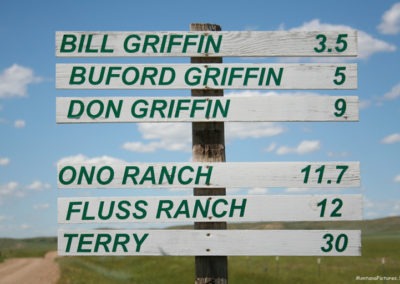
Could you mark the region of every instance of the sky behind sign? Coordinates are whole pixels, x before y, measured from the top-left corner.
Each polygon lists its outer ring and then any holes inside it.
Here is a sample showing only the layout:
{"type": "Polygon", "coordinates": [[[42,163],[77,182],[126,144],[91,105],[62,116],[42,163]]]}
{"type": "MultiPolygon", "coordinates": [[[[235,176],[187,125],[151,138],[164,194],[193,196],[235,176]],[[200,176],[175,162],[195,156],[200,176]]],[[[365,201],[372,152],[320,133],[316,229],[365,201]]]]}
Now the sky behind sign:
{"type": "Polygon", "coordinates": [[[314,1],[276,1],[271,3],[264,1],[219,1],[201,7],[198,2],[184,1],[103,1],[35,2],[14,0],[3,2],[0,11],[0,32],[1,38],[0,73],[0,237],[21,237],[57,234],[57,197],[98,196],[145,196],[192,195],[191,189],[143,189],[139,190],[121,189],[103,190],[89,189],[57,189],[57,163],[64,162],[88,163],[95,162],[191,162],[191,123],[164,123],[56,124],[56,97],[83,97],[130,96],[165,97],[190,96],[190,90],[56,90],[56,63],[149,64],[189,63],[189,58],[156,57],[138,58],[56,58],[55,43],[56,31],[188,31],[190,23],[207,22],[221,25],[224,31],[313,31],[358,30],[358,57],[340,58],[250,58],[224,58],[224,63],[250,64],[257,63],[287,64],[292,63],[358,63],[358,90],[296,90],[226,90],[224,95],[244,97],[251,95],[274,96],[317,94],[335,96],[360,96],[360,122],[277,122],[225,123],[227,162],[303,162],[360,161],[361,188],[343,189],[289,188],[259,188],[227,189],[228,194],[280,194],[355,193],[364,195],[364,218],[376,218],[400,214],[400,131],[399,127],[400,105],[400,54],[400,1],[339,1],[318,3],[314,1]]]}

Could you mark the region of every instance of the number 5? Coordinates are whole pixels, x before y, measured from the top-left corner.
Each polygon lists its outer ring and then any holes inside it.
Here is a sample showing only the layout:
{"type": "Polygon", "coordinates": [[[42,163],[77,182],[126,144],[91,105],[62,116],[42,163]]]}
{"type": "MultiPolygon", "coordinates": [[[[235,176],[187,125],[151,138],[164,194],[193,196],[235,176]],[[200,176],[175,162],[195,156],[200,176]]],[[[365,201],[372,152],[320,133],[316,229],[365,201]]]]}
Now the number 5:
{"type": "Polygon", "coordinates": [[[345,74],[346,73],[342,72],[346,70],[346,67],[342,66],[343,67],[338,67],[336,68],[335,77],[339,77],[341,79],[337,80],[339,79],[337,78],[332,81],[337,85],[341,85],[345,82],[346,78],[345,74]]]}

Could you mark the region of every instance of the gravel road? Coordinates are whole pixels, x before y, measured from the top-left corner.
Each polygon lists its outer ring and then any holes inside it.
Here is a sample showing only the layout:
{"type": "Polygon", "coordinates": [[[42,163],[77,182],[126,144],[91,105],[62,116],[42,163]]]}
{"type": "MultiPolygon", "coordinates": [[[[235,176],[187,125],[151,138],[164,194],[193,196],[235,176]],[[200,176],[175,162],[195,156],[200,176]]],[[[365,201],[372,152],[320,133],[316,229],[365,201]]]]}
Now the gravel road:
{"type": "Polygon", "coordinates": [[[55,259],[57,256],[57,252],[53,251],[46,254],[44,258],[18,258],[8,259],[4,262],[0,264],[0,284],[51,284],[56,283],[59,277],[60,273],[58,265],[55,261],[55,259]]]}

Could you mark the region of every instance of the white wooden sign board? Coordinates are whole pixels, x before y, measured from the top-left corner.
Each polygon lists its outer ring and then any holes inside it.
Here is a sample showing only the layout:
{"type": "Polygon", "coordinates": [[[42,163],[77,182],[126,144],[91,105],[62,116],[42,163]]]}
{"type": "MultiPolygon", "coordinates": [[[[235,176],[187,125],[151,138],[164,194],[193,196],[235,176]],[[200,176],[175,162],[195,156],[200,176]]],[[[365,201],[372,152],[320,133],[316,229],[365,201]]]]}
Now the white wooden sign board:
{"type": "Polygon", "coordinates": [[[229,64],[89,64],[56,64],[56,89],[63,89],[357,89],[357,64],[313,64],[229,64]]]}
{"type": "Polygon", "coordinates": [[[146,255],[169,256],[205,256],[209,255],[244,256],[318,256],[360,256],[361,238],[361,232],[357,230],[89,230],[85,231],[71,230],[58,230],[58,254],[62,256],[75,255],[146,255]]]}
{"type": "Polygon", "coordinates": [[[66,162],[58,164],[58,188],[182,188],[205,187],[221,188],[226,187],[319,187],[323,188],[356,187],[360,186],[360,171],[359,162],[257,162],[253,163],[245,162],[215,163],[107,163],[100,164],[86,163],[74,163],[66,162]]]}
{"type": "Polygon", "coordinates": [[[124,57],[165,56],[188,56],[192,57],[203,56],[218,56],[223,57],[238,56],[242,57],[285,56],[357,56],[357,32],[353,30],[347,31],[252,31],[188,32],[176,31],[156,32],[92,31],[56,31],[56,57],[124,57]]]}
{"type": "Polygon", "coordinates": [[[155,122],[193,122],[197,121],[240,122],[283,121],[358,121],[359,117],[358,104],[358,96],[345,96],[297,95],[284,96],[275,95],[271,96],[229,97],[119,97],[56,97],[56,123],[90,123],[155,122]]]}
{"type": "Polygon", "coordinates": [[[214,222],[218,221],[229,222],[293,221],[329,221],[362,220],[362,195],[336,195],[280,195],[258,196],[229,196],[163,197],[86,197],[58,198],[58,223],[62,224],[81,223],[133,223],[178,222],[214,222]]]}

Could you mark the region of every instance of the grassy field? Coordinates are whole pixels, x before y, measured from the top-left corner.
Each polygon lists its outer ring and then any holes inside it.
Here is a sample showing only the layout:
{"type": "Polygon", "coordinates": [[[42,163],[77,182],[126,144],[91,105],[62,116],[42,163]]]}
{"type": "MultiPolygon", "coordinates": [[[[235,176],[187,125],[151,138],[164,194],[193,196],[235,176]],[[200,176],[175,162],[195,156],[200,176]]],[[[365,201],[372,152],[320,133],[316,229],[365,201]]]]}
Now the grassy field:
{"type": "Polygon", "coordinates": [[[57,249],[57,239],[54,237],[49,238],[41,237],[42,238],[20,239],[16,239],[0,238],[0,262],[7,258],[20,257],[40,257],[44,256],[46,252],[57,249]]]}
{"type": "MultiPolygon", "coordinates": [[[[336,283],[372,283],[368,281],[358,281],[362,277],[373,277],[378,276],[397,277],[398,281],[371,281],[376,283],[400,283],[400,217],[394,217],[385,219],[351,222],[329,222],[264,223],[231,225],[230,228],[253,229],[362,229],[362,256],[354,257],[229,257],[228,278],[230,283],[336,283]]],[[[59,283],[93,283],[97,284],[108,283],[194,283],[194,257],[174,257],[164,256],[162,257],[65,257],[57,259],[61,269],[61,278],[59,283]]],[[[55,238],[37,238],[29,240],[0,240],[0,248],[2,255],[6,252],[10,256],[22,256],[42,254],[48,249],[55,249],[55,238]]]]}

